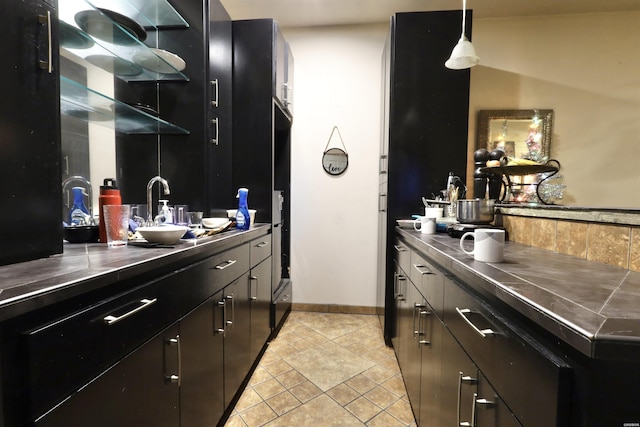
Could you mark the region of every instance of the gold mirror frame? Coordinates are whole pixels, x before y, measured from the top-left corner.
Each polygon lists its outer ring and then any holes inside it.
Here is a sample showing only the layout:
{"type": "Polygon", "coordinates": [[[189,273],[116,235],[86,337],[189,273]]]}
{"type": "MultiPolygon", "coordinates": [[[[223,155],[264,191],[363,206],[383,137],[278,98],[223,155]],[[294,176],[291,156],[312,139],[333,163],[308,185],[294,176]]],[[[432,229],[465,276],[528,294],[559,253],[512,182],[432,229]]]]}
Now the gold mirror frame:
{"type": "MultiPolygon", "coordinates": [[[[553,110],[549,109],[533,109],[529,110],[481,110],[478,112],[477,131],[477,149],[481,148],[485,148],[490,151],[494,148],[491,136],[491,124],[493,120],[502,124],[508,124],[510,120],[515,121],[533,120],[536,114],[540,121],[541,130],[540,147],[539,154],[540,158],[548,159],[550,155],[550,150],[553,127],[553,110]]],[[[526,140],[521,142],[526,145],[526,140]]]]}

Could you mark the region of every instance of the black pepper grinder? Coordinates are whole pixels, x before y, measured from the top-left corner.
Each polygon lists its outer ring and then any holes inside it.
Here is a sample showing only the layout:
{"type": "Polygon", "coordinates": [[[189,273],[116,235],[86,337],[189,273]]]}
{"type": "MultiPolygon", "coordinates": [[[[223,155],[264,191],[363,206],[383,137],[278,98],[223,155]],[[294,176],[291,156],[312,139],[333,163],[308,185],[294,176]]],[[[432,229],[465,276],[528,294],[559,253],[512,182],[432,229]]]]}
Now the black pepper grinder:
{"type": "MultiPolygon", "coordinates": [[[[495,174],[491,174],[488,178],[489,182],[489,199],[494,200],[499,200],[503,184],[502,175],[495,174]]],[[[504,151],[499,149],[495,149],[489,153],[489,160],[494,160],[501,161],[505,155],[504,151]]]]}
{"type": "Polygon", "coordinates": [[[487,187],[488,175],[485,173],[480,171],[480,169],[486,167],[486,163],[489,159],[490,155],[488,150],[483,148],[475,151],[474,154],[473,195],[474,198],[481,199],[485,199],[486,195],[487,187]]]}

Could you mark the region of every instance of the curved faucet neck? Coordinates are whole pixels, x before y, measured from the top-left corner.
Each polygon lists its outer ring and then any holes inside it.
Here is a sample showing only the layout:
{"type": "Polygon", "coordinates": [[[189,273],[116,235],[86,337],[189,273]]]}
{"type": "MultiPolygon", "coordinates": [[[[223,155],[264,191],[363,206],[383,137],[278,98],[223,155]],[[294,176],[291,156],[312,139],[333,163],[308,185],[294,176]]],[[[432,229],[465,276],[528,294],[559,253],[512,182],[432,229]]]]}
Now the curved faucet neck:
{"type": "Polygon", "coordinates": [[[155,176],[148,181],[147,188],[147,222],[152,225],[153,221],[152,198],[152,190],[154,183],[158,182],[162,184],[163,188],[163,194],[168,195],[170,194],[170,191],[168,181],[160,176],[155,176]]]}

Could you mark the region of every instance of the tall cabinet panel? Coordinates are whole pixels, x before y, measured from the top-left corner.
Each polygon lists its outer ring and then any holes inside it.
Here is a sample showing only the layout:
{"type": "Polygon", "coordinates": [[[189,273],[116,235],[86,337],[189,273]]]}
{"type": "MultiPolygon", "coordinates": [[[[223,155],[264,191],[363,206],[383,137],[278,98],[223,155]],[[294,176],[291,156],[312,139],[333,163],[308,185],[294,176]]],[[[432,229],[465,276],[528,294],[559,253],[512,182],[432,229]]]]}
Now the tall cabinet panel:
{"type": "Polygon", "coordinates": [[[257,210],[255,222],[272,223],[272,261],[273,265],[272,288],[273,301],[290,282],[289,260],[290,240],[290,207],[292,196],[290,190],[291,137],[292,114],[287,107],[291,105],[286,99],[290,99],[290,92],[282,89],[291,86],[293,57],[274,19],[233,21],[234,70],[233,75],[233,188],[245,187],[249,189],[249,207],[257,210]]]}
{"type": "MultiPolygon", "coordinates": [[[[393,238],[396,219],[407,218],[421,211],[421,196],[431,197],[445,187],[447,177],[450,171],[465,181],[469,99],[469,70],[452,70],[445,68],[444,63],[460,36],[461,11],[438,11],[430,12],[398,13],[392,17],[389,36],[383,57],[385,76],[383,115],[384,128],[379,172],[386,177],[386,186],[381,178],[379,224],[387,233],[384,249],[379,252],[379,262],[386,264],[386,271],[379,271],[382,280],[378,282],[379,304],[384,294],[385,306],[384,330],[387,343],[391,338],[393,320],[386,318],[393,314],[393,256],[393,238]]],[[[467,35],[471,34],[471,10],[467,14],[467,35]]]]}
{"type": "Polygon", "coordinates": [[[0,31],[5,46],[0,71],[0,79],[3,83],[0,113],[0,200],[4,208],[0,214],[0,246],[4,247],[0,255],[0,265],[43,257],[62,252],[60,156],[59,79],[57,4],[56,0],[8,0],[0,8],[5,23],[0,31]]]}

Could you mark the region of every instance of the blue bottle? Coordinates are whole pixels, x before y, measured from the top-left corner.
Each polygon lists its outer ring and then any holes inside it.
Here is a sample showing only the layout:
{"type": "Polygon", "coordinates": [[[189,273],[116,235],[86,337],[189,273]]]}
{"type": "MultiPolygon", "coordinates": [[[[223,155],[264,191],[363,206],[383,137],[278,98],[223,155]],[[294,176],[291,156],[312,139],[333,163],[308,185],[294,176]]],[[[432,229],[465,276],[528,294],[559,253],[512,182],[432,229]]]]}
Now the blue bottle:
{"type": "Polygon", "coordinates": [[[72,189],[74,201],[69,213],[69,218],[70,224],[75,225],[88,225],[90,222],[90,215],[88,210],[84,203],[84,198],[82,197],[86,194],[83,187],[73,187],[72,189]]]}
{"type": "Polygon", "coordinates": [[[239,204],[238,209],[236,215],[236,228],[240,229],[245,230],[249,229],[250,225],[250,215],[249,215],[247,199],[248,197],[248,188],[240,188],[236,197],[239,198],[239,204]]]}

